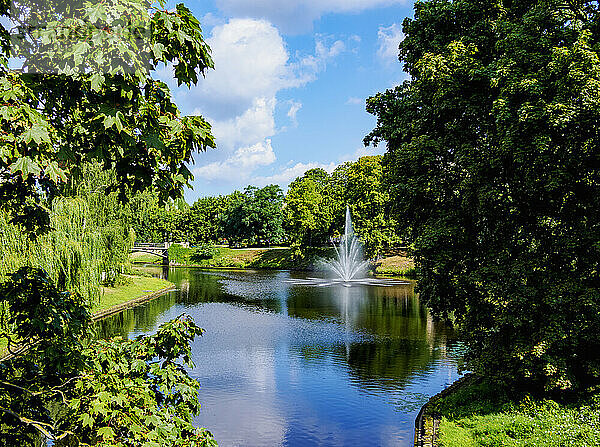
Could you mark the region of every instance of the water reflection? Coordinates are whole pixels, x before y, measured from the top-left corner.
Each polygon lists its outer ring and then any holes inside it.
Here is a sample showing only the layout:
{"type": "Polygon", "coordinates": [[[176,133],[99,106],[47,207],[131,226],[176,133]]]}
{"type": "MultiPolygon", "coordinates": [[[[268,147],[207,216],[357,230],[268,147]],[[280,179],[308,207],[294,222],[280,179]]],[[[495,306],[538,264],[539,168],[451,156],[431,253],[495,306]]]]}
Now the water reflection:
{"type": "Polygon", "coordinates": [[[193,344],[195,367],[192,374],[202,382],[201,401],[204,409],[197,422],[211,429],[222,446],[331,445],[411,445],[415,414],[422,403],[457,378],[456,368],[459,352],[451,330],[432,320],[415,295],[413,283],[391,287],[318,288],[286,283],[286,279],[304,277],[291,272],[205,271],[190,269],[170,269],[168,278],[177,284],[179,290],[132,310],[126,311],[101,323],[102,336],[117,335],[130,336],[155,330],[159,324],[184,312],[189,313],[208,332],[193,344]]]}

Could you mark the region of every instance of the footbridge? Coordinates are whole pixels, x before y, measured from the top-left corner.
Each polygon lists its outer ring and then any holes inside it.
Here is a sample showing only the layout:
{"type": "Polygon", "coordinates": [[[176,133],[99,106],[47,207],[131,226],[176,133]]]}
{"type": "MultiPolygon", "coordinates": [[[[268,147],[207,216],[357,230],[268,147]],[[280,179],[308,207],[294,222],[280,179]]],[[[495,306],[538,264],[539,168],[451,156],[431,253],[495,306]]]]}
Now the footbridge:
{"type": "Polygon", "coordinates": [[[141,243],[135,242],[130,252],[139,252],[152,254],[161,257],[163,261],[163,264],[168,265],[169,261],[168,249],[173,244],[169,242],[161,243],[141,243]]]}

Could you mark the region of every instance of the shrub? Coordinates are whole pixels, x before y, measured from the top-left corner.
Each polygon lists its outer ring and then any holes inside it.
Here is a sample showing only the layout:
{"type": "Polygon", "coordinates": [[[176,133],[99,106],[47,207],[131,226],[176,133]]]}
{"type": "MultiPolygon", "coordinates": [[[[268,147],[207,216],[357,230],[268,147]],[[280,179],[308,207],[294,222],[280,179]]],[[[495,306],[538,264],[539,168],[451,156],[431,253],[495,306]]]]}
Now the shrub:
{"type": "Polygon", "coordinates": [[[218,252],[217,248],[210,244],[203,244],[193,248],[190,256],[190,260],[194,262],[198,262],[203,260],[207,260],[213,258],[218,252]]]}

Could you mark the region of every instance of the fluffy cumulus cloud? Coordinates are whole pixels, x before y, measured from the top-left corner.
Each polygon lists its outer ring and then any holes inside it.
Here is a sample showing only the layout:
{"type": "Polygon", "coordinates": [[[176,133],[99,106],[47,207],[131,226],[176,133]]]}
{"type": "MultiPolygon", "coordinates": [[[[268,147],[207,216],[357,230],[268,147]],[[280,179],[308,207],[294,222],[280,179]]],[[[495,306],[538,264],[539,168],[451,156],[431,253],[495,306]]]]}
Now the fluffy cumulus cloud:
{"type": "Polygon", "coordinates": [[[377,55],[385,64],[391,64],[398,61],[398,54],[399,52],[398,47],[401,41],[404,39],[404,35],[399,24],[395,23],[387,27],[379,27],[378,32],[378,48],[377,55]]]}
{"type": "Polygon", "coordinates": [[[234,16],[261,18],[266,19],[273,23],[286,33],[295,33],[306,32],[312,28],[312,23],[323,15],[329,13],[356,13],[372,8],[406,3],[406,0],[288,0],[284,1],[278,0],[262,0],[258,1],[238,0],[217,0],[217,6],[227,14],[234,16]]]}
{"type": "MultiPolygon", "coordinates": [[[[327,64],[346,50],[346,44],[329,36],[316,36],[314,53],[294,56],[293,61],[279,32],[269,21],[262,19],[232,19],[225,23],[216,25],[207,41],[210,45],[215,66],[198,85],[190,90],[174,88],[176,101],[185,113],[200,114],[206,117],[212,125],[218,148],[198,157],[194,172],[197,178],[207,181],[229,182],[236,186],[253,179],[253,170],[276,163],[276,151],[271,144],[271,137],[287,127],[275,123],[275,111],[278,106],[277,95],[280,90],[302,86],[316,79],[318,73],[324,70],[327,64]]],[[[297,114],[303,105],[298,101],[290,100],[278,105],[286,111],[288,125],[297,126],[297,114]]],[[[158,72],[159,77],[173,83],[168,67],[158,72]]]]}
{"type": "Polygon", "coordinates": [[[272,164],[276,158],[271,144],[271,140],[267,139],[264,143],[260,142],[248,147],[242,147],[236,150],[234,154],[223,161],[215,162],[204,165],[195,169],[193,173],[207,180],[215,180],[220,179],[224,180],[243,179],[247,179],[249,175],[255,168],[272,164]]]}

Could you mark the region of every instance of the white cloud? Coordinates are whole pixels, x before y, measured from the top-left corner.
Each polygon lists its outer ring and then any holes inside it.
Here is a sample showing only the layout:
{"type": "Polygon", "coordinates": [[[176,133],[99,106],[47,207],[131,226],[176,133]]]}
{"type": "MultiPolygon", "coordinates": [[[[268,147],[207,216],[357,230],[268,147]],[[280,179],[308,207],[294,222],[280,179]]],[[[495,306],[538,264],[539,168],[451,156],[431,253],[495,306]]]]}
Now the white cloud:
{"type": "Polygon", "coordinates": [[[254,144],[263,141],[268,137],[275,133],[275,122],[273,114],[275,109],[276,101],[275,96],[269,97],[261,97],[253,98],[252,104],[241,114],[228,119],[218,120],[209,120],[212,124],[212,129],[218,144],[223,149],[227,151],[233,151],[237,147],[254,144]]]}
{"type": "Polygon", "coordinates": [[[349,97],[345,104],[348,105],[361,105],[365,103],[365,100],[361,98],[353,97],[349,97]]]}
{"type": "MultiPolygon", "coordinates": [[[[270,138],[279,131],[285,131],[287,127],[275,124],[275,115],[278,94],[281,90],[303,86],[312,81],[337,57],[347,50],[346,43],[331,36],[317,35],[313,54],[295,54],[292,59],[278,30],[266,20],[244,19],[231,19],[227,23],[215,26],[207,40],[211,48],[215,66],[198,85],[189,90],[175,87],[171,66],[157,70],[158,77],[170,83],[175,93],[175,100],[184,113],[201,114],[211,123],[218,149],[201,155],[195,159],[205,163],[194,170],[197,176],[207,181],[226,180],[238,183],[252,177],[254,169],[274,163],[276,159],[276,151],[272,148],[270,138]]],[[[283,104],[288,107],[287,115],[293,126],[297,125],[297,114],[302,105],[299,101],[291,100],[283,104]]]]}
{"type": "Polygon", "coordinates": [[[305,81],[314,80],[317,74],[325,69],[326,64],[346,50],[346,44],[340,40],[336,40],[328,46],[327,42],[331,39],[327,36],[317,34],[315,42],[315,54],[302,57],[299,64],[299,70],[302,74],[302,76],[305,81]]]}
{"type": "Polygon", "coordinates": [[[211,180],[234,181],[248,179],[249,175],[255,168],[272,164],[276,159],[275,154],[271,145],[271,140],[267,139],[264,143],[257,143],[251,146],[237,149],[234,155],[221,162],[215,162],[193,169],[194,174],[206,180],[211,180]]]}
{"type": "Polygon", "coordinates": [[[217,0],[217,6],[228,15],[243,17],[264,18],[275,24],[286,33],[297,33],[312,30],[312,22],[327,13],[354,13],[377,7],[389,6],[396,4],[406,4],[407,0],[284,0],[262,0],[258,1],[238,0],[217,0]]]}
{"type": "Polygon", "coordinates": [[[398,61],[398,54],[399,52],[398,47],[400,43],[404,38],[404,35],[399,24],[395,23],[387,27],[379,27],[378,32],[378,41],[379,45],[377,55],[384,63],[391,64],[398,61]]]}
{"type": "Polygon", "coordinates": [[[283,169],[279,172],[269,176],[257,176],[252,179],[253,184],[260,186],[264,186],[270,184],[278,184],[284,188],[288,186],[288,184],[296,178],[304,174],[308,170],[316,168],[321,168],[330,173],[338,166],[334,162],[327,164],[313,162],[307,163],[298,163],[283,169]]]}
{"type": "Polygon", "coordinates": [[[295,126],[297,125],[297,119],[296,117],[297,113],[301,108],[302,107],[302,103],[297,101],[291,100],[290,102],[289,100],[290,106],[290,107],[287,113],[287,115],[295,126]]]}

